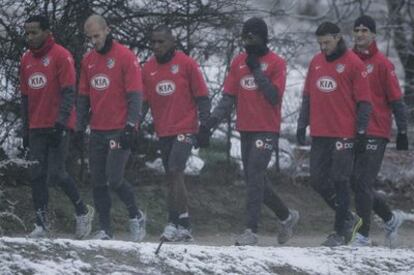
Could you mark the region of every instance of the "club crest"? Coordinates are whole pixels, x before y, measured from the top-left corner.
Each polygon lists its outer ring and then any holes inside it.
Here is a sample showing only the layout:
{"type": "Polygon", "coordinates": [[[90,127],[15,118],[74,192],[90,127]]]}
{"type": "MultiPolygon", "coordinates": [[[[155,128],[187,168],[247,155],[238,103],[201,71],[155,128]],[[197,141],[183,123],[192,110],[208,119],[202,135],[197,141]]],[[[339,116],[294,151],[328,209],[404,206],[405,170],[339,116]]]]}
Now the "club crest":
{"type": "Polygon", "coordinates": [[[173,65],[172,65],[170,69],[171,73],[176,74],[179,72],[179,65],[175,64],[173,65]]]}
{"type": "Polygon", "coordinates": [[[372,73],[374,66],[373,64],[367,64],[366,69],[367,69],[367,73],[372,73]]]}
{"type": "Polygon", "coordinates": [[[343,64],[337,64],[336,67],[336,71],[339,73],[343,73],[345,69],[345,65],[343,64]]]}
{"type": "Polygon", "coordinates": [[[42,58],[41,63],[42,61],[42,64],[46,67],[50,64],[50,60],[48,56],[44,56],[46,57],[42,58]]]}
{"type": "Polygon", "coordinates": [[[108,58],[106,64],[109,69],[112,69],[115,65],[115,60],[111,58],[108,58]]]}
{"type": "Polygon", "coordinates": [[[267,67],[268,69],[268,64],[266,63],[261,63],[260,66],[262,71],[266,71],[267,67]]]}

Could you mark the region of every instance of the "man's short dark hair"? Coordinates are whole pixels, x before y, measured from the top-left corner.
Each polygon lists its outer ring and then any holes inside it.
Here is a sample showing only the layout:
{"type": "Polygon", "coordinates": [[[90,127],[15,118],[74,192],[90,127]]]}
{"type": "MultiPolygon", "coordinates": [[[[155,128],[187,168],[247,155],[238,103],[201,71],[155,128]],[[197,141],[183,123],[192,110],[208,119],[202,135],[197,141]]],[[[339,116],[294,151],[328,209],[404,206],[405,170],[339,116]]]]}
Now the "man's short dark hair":
{"type": "Polygon", "coordinates": [[[33,15],[35,16],[30,16],[26,21],[25,23],[29,23],[38,22],[42,30],[48,30],[50,29],[50,25],[49,20],[46,16],[42,15],[33,15]]]}
{"type": "Polygon", "coordinates": [[[162,24],[164,25],[160,25],[156,27],[153,31],[154,32],[164,32],[172,36],[173,36],[173,34],[171,29],[168,25],[162,24]]]}
{"type": "Polygon", "coordinates": [[[315,36],[334,35],[339,34],[341,30],[340,29],[337,25],[331,22],[324,22],[320,24],[315,32],[315,36]]]}
{"type": "Polygon", "coordinates": [[[373,18],[367,15],[363,15],[361,16],[355,20],[354,24],[354,28],[355,28],[361,25],[364,26],[369,29],[372,33],[376,33],[376,24],[373,18]]]}

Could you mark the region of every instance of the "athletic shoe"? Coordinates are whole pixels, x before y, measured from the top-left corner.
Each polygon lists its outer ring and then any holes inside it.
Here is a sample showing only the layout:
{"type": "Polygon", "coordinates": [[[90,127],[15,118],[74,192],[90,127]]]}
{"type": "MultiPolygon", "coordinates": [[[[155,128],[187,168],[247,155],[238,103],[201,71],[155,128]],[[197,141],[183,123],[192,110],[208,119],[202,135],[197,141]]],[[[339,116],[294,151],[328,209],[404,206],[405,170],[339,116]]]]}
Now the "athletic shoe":
{"type": "Polygon", "coordinates": [[[168,223],[165,227],[163,232],[160,238],[163,239],[168,242],[172,242],[176,240],[178,232],[177,232],[178,230],[175,224],[171,223],[168,223]]]}
{"type": "Polygon", "coordinates": [[[255,245],[258,243],[258,239],[257,234],[253,233],[251,229],[246,229],[243,234],[239,235],[236,239],[235,244],[237,246],[255,245]]]}
{"type": "Polygon", "coordinates": [[[354,240],[355,236],[362,225],[363,222],[361,218],[357,215],[353,213],[352,214],[351,218],[346,220],[344,226],[345,230],[343,231],[345,232],[344,234],[345,244],[349,244],[350,243],[354,240]]]}
{"type": "Polygon", "coordinates": [[[176,233],[175,241],[179,242],[183,241],[184,242],[188,242],[193,241],[192,233],[190,228],[186,228],[180,225],[178,225],[176,233]]]}
{"type": "Polygon", "coordinates": [[[298,222],[300,217],[298,211],[294,210],[289,210],[289,217],[284,221],[280,221],[279,224],[279,232],[277,237],[278,241],[279,244],[283,244],[285,243],[292,237],[294,228],[298,222]]]}
{"type": "Polygon", "coordinates": [[[333,234],[328,235],[327,239],[322,243],[322,246],[332,247],[346,245],[344,236],[342,236],[336,233],[331,233],[333,234]]]}
{"type": "Polygon", "coordinates": [[[354,240],[350,243],[351,246],[356,247],[365,247],[370,246],[372,245],[371,240],[367,237],[366,237],[359,233],[356,233],[354,240]]]}
{"type": "Polygon", "coordinates": [[[392,211],[393,216],[392,217],[388,222],[384,223],[385,237],[385,244],[390,247],[395,247],[397,244],[398,234],[398,230],[399,228],[402,224],[404,220],[403,215],[404,215],[401,211],[397,210],[396,211],[392,211]]]}
{"type": "Polygon", "coordinates": [[[145,215],[142,211],[138,211],[140,212],[140,218],[136,217],[132,219],[129,220],[129,227],[132,241],[137,242],[139,242],[143,240],[146,234],[146,227],[145,229],[146,219],[145,215]]]}
{"type": "Polygon", "coordinates": [[[90,233],[92,229],[92,224],[94,216],[95,211],[93,207],[89,205],[86,205],[87,213],[83,215],[77,216],[76,217],[76,235],[77,239],[82,239],[87,237],[90,233]]]}
{"type": "Polygon", "coordinates": [[[40,225],[34,224],[35,228],[34,229],[28,236],[30,238],[45,238],[49,236],[49,231],[44,227],[40,225]]]}
{"type": "Polygon", "coordinates": [[[111,240],[112,238],[113,237],[106,232],[107,231],[102,230],[95,232],[95,233],[93,237],[93,239],[98,240],[111,240]]]}

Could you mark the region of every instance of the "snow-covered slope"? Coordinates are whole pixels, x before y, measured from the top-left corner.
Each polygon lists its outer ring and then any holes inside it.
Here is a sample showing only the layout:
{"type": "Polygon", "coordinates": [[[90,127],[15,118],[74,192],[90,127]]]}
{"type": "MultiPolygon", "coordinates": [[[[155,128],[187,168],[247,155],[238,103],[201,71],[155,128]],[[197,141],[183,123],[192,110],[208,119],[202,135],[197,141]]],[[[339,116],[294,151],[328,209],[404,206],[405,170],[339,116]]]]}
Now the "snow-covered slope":
{"type": "Polygon", "coordinates": [[[330,248],[318,247],[307,248],[291,247],[262,247],[204,246],[193,244],[164,244],[158,255],[155,255],[156,243],[136,243],[121,241],[78,241],[66,239],[41,240],[2,237],[0,241],[0,274],[4,275],[9,274],[254,274],[258,275],[271,274],[414,274],[414,250],[408,249],[390,249],[382,247],[357,248],[347,247],[330,248]]]}

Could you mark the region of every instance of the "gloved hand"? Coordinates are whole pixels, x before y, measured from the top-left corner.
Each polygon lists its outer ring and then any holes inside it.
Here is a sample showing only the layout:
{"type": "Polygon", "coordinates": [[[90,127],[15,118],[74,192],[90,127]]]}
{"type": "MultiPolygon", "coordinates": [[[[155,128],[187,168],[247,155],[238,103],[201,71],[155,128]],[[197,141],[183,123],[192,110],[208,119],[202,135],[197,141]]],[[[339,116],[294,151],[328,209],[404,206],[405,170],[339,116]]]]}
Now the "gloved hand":
{"type": "Polygon", "coordinates": [[[260,63],[257,55],[252,54],[248,54],[245,61],[246,64],[253,73],[253,70],[260,68],[260,63]]]}
{"type": "Polygon", "coordinates": [[[296,136],[297,140],[297,143],[300,145],[306,145],[306,128],[297,128],[296,136]]]}
{"type": "Polygon", "coordinates": [[[406,133],[398,133],[396,143],[396,149],[399,150],[408,150],[408,138],[406,133]]]}
{"type": "Polygon", "coordinates": [[[83,150],[84,142],[84,132],[82,131],[75,131],[72,136],[72,142],[76,148],[78,148],[80,151],[83,150]]]}
{"type": "Polygon", "coordinates": [[[354,144],[354,149],[356,153],[363,153],[366,151],[367,141],[366,134],[364,133],[357,133],[354,144]]]}
{"type": "Polygon", "coordinates": [[[198,133],[196,136],[197,144],[196,148],[206,148],[209,146],[210,142],[210,138],[211,132],[210,134],[210,129],[204,125],[200,125],[200,128],[198,133]]]}
{"type": "Polygon", "coordinates": [[[122,149],[130,149],[132,146],[134,138],[134,134],[135,130],[134,126],[130,124],[127,124],[121,134],[119,138],[119,144],[122,149]]]}
{"type": "Polygon", "coordinates": [[[60,144],[61,143],[62,139],[66,134],[66,127],[60,123],[58,122],[56,122],[49,136],[49,145],[54,148],[57,148],[60,144]]]}

